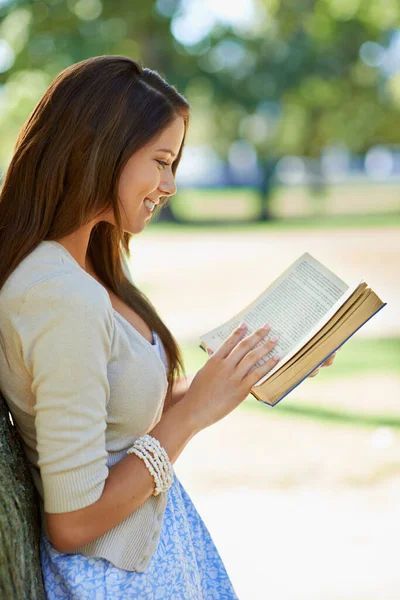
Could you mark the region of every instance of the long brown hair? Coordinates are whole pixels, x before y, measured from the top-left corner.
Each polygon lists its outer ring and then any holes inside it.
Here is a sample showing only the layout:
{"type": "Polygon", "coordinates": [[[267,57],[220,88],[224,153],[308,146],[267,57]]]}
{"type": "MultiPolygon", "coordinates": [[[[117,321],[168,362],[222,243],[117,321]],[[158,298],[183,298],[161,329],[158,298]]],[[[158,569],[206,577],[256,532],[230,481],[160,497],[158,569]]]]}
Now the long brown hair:
{"type": "MultiPolygon", "coordinates": [[[[73,64],[58,74],[24,124],[16,141],[12,158],[5,175],[0,195],[0,289],[17,265],[44,240],[57,240],[74,232],[94,218],[111,209],[114,213],[115,225],[102,220],[92,228],[88,246],[88,256],[95,271],[104,284],[132,308],[159,336],[164,345],[169,364],[167,397],[171,392],[173,379],[182,372],[186,375],[183,358],[178,344],[150,301],[124,274],[121,259],[121,251],[130,259],[129,243],[133,235],[123,231],[118,203],[118,185],[121,172],[131,155],[154,139],[178,116],[183,117],[185,125],[184,141],[172,166],[174,176],[180,161],[188,127],[190,106],[184,98],[155,71],[143,67],[136,61],[128,57],[115,55],[101,55],[73,64]]],[[[166,202],[164,197],[156,210],[160,211],[166,202]]]]}

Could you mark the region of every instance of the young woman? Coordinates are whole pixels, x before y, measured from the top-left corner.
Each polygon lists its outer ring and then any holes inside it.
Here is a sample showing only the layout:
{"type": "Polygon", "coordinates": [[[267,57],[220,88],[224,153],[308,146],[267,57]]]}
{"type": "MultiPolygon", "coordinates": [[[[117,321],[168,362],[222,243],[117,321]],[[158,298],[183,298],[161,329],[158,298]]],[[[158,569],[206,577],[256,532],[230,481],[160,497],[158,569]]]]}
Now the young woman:
{"type": "MultiPolygon", "coordinates": [[[[40,501],[41,517],[40,559],[48,599],[132,598],[169,600],[233,599],[237,597],[212,538],[171,466],[194,435],[226,416],[245,399],[253,385],[276,364],[270,359],[261,368],[251,368],[275,346],[270,340],[255,349],[268,330],[258,330],[243,340],[245,329],[236,329],[188,384],[178,344],[147,297],[135,285],[128,270],[129,241],[148,224],[155,206],[161,207],[176,191],[175,174],[181,157],[189,121],[189,103],[155,72],[124,56],[97,56],[70,66],[56,77],[25,123],[18,138],[0,195],[0,385],[22,439],[40,501]]],[[[161,261],[160,269],[176,268],[161,261]]]]}

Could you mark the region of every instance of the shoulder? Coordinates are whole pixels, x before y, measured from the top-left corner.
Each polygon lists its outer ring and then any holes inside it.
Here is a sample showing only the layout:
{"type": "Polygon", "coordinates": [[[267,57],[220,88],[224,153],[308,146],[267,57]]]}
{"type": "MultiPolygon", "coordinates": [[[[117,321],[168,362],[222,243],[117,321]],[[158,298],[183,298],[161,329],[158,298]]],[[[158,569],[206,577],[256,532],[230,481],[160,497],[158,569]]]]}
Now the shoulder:
{"type": "Polygon", "coordinates": [[[35,282],[26,289],[20,300],[20,306],[18,312],[30,308],[32,312],[39,311],[47,307],[52,310],[62,309],[64,311],[69,312],[78,310],[90,313],[96,313],[100,312],[106,314],[111,310],[111,303],[107,292],[104,287],[93,279],[82,274],[72,271],[66,271],[64,272],[54,273],[35,282]]]}
{"type": "Polygon", "coordinates": [[[39,314],[47,309],[56,311],[60,309],[66,312],[77,310],[112,315],[112,305],[106,289],[97,281],[77,266],[64,260],[57,248],[40,245],[24,259],[23,259],[7,280],[0,292],[0,302],[3,308],[10,314],[18,314],[22,311],[39,314]]]}

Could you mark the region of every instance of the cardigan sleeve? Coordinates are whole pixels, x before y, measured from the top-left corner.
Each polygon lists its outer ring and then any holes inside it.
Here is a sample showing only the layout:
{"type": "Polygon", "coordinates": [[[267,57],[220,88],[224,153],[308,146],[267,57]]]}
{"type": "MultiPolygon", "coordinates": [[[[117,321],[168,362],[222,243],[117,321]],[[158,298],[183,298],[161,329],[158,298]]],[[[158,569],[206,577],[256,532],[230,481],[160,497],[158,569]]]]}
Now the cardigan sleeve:
{"type": "Polygon", "coordinates": [[[114,323],[110,302],[106,291],[88,278],[64,273],[55,275],[33,285],[26,293],[15,320],[15,330],[19,340],[22,359],[31,377],[31,389],[35,400],[34,409],[37,453],[44,494],[44,510],[50,514],[72,511],[85,507],[97,501],[101,497],[108,474],[105,438],[107,411],[110,390],[107,372],[107,367],[110,357],[114,323]]]}

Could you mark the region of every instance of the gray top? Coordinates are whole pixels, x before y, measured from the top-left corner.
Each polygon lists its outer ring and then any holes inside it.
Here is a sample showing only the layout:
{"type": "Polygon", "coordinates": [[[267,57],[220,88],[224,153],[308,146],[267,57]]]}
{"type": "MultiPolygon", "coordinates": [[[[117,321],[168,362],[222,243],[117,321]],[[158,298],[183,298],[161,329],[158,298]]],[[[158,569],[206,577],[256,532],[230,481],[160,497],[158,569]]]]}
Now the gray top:
{"type": "MultiPolygon", "coordinates": [[[[0,291],[0,329],[5,340],[8,365],[0,345],[0,387],[21,437],[41,501],[42,527],[48,538],[44,512],[57,513],[76,510],[91,505],[101,497],[110,467],[121,460],[135,440],[154,428],[161,418],[167,387],[167,358],[159,337],[154,334],[154,345],[150,344],[128,321],[113,309],[108,293],[98,281],[88,274],[62,245],[53,241],[43,241],[13,271],[0,291]]],[[[112,530],[77,550],[80,554],[105,558],[121,569],[144,572],[158,543],[167,500],[167,491],[156,496],[152,496],[112,530]]],[[[124,258],[124,270],[131,280],[128,265],[124,258]]]]}

